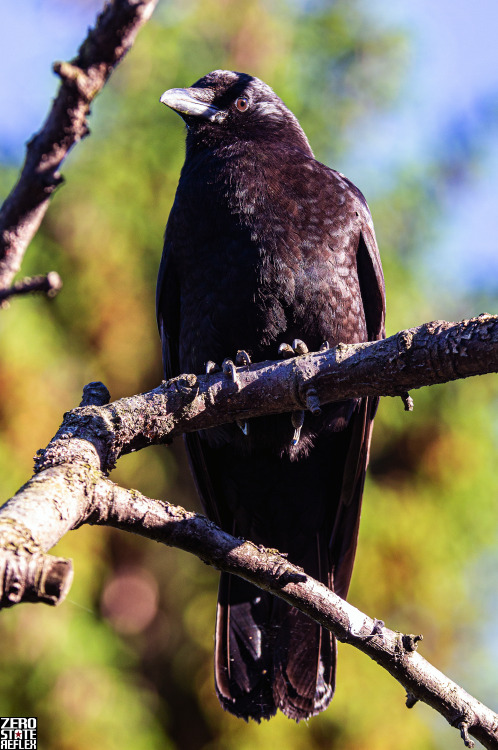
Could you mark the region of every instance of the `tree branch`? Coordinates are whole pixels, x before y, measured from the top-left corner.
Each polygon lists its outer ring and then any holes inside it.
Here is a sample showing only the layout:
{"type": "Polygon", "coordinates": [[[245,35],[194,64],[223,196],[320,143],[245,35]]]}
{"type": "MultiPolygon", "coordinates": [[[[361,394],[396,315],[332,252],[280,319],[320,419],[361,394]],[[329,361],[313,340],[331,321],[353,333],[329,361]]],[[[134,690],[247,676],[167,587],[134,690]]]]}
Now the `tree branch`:
{"type": "Polygon", "coordinates": [[[180,434],[264,415],[317,407],[321,404],[364,396],[405,396],[407,391],[470,376],[498,371],[498,316],[484,315],[457,323],[438,321],[402,331],[382,341],[347,345],[278,362],[267,361],[233,369],[234,376],[221,373],[199,376],[190,374],[177,377],[144,394],[122,399],[106,406],[68,412],[60,429],[48,448],[40,453],[36,466],[38,470],[65,460],[69,437],[92,442],[99,455],[99,469],[108,474],[120,456],[149,445],[167,442],[180,434]]]}
{"type": "Polygon", "coordinates": [[[55,297],[62,287],[62,280],[57,272],[51,270],[47,275],[43,276],[26,277],[13,283],[11,286],[5,289],[0,289],[0,306],[7,302],[10,297],[22,295],[35,292],[40,292],[45,294],[49,297],[55,297]]]}
{"type": "Polygon", "coordinates": [[[88,134],[87,118],[92,101],[105,84],[112,71],[131,47],[140,28],[148,20],[157,4],[157,0],[114,0],[105,7],[80,48],[77,56],[71,62],[54,63],[54,70],[63,80],[43,128],[28,142],[26,158],[19,180],[0,210],[0,290],[7,290],[20,267],[27,248],[38,228],[48,207],[51,195],[63,179],[59,172],[61,164],[72,146],[88,134]]]}
{"type": "Polygon", "coordinates": [[[69,587],[72,573],[69,563],[44,554],[68,531],[84,523],[112,525],[194,553],[216,567],[241,576],[291,603],[336,634],[339,640],[355,645],[388,670],[408,690],[407,706],[421,699],[439,711],[453,725],[459,727],[466,744],[472,747],[468,732],[489,748],[498,748],[498,716],[438,671],[414,651],[418,636],[402,636],[357,610],[291,564],[275,550],[266,550],[227,534],[203,517],[119,487],[105,477],[120,455],[153,444],[167,442],[179,434],[265,414],[292,411],[298,408],[316,409],[330,401],[369,395],[405,396],[407,390],[498,370],[498,316],[483,315],[460,323],[435,322],[404,331],[382,341],[332,349],[279,362],[267,362],[235,368],[227,365],[222,372],[203,376],[183,375],[164,383],[152,391],[104,405],[109,395],[101,383],[86,386],[82,406],[67,413],[59,430],[45,450],[38,452],[34,476],[0,510],[0,605],[9,606],[20,601],[38,598],[53,604],[62,600],[69,587]]]}

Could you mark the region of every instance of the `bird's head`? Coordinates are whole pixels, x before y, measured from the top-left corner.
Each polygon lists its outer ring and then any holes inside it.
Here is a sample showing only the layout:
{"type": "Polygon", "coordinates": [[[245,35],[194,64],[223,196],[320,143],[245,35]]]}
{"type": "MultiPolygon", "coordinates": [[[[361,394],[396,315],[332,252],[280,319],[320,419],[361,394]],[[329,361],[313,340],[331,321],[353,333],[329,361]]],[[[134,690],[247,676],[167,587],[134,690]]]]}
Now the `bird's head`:
{"type": "Polygon", "coordinates": [[[206,75],[188,88],[176,88],[165,91],[159,101],[180,114],[188,127],[187,143],[211,145],[237,139],[266,141],[275,139],[279,142],[288,141],[312,156],[308,141],[297,119],[270,87],[262,81],[247,74],[232,71],[216,70],[206,75]]]}

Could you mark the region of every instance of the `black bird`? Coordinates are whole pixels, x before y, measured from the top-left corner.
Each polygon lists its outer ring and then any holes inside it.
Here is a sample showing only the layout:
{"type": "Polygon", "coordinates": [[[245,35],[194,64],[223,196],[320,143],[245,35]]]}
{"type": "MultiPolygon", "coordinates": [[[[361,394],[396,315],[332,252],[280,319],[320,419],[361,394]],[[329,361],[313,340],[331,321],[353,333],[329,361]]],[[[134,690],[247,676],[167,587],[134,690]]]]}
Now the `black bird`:
{"type": "MultiPolygon", "coordinates": [[[[279,346],[300,339],[313,351],[324,344],[353,343],[383,338],[385,306],[383,275],[370,212],[362,194],[346,177],[315,160],[307,139],[296,118],[267,84],[247,74],[216,70],[187,88],[166,90],[160,101],[181,115],[187,126],[186,157],[167,227],[157,289],[157,310],[166,379],[184,372],[201,374],[210,361],[220,362],[244,349],[254,361],[276,358],[279,346]]],[[[376,399],[361,398],[323,406],[320,416],[305,412],[303,425],[299,414],[263,417],[185,436],[191,467],[206,514],[228,532],[280,550],[293,562],[345,598],[355,555],[363,487],[376,399]]],[[[336,639],[302,613],[241,579],[221,573],[216,622],[215,669],[216,690],[223,707],[241,718],[269,718],[279,710],[299,722],[327,708],[335,688],[336,639]]]]}

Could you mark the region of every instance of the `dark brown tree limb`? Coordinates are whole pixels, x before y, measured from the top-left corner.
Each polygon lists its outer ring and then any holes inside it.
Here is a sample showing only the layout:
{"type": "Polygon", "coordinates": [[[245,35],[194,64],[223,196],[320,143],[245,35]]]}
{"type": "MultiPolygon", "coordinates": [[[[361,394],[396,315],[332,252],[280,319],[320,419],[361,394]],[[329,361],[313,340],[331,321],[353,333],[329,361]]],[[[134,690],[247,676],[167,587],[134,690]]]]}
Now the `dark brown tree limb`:
{"type": "Polygon", "coordinates": [[[202,429],[243,418],[310,407],[319,409],[318,403],[367,395],[406,396],[406,391],[426,385],[498,370],[498,316],[483,315],[457,324],[438,322],[401,332],[383,341],[333,349],[288,360],[224,369],[229,374],[185,375],[174,379],[149,392],[105,405],[108,395],[103,386],[93,383],[85,389],[83,406],[68,413],[52,442],[37,456],[36,473],[0,511],[0,581],[3,606],[35,598],[56,603],[62,599],[70,584],[71,568],[45,554],[66,532],[84,523],[105,524],[132,531],[191,552],[220,569],[240,575],[290,602],[330,629],[338,638],[360,648],[395,676],[407,690],[409,707],[420,699],[437,709],[452,725],[458,726],[467,745],[471,747],[470,733],[489,748],[498,748],[498,716],[449,680],[414,651],[418,636],[402,636],[363,614],[293,566],[275,550],[267,551],[226,534],[205,518],[117,486],[104,476],[124,453],[156,443],[167,442],[183,432],[202,429]]]}
{"type": "Polygon", "coordinates": [[[158,0],[112,0],[104,9],[98,18],[95,27],[90,30],[77,55],[71,62],[54,63],[54,70],[63,80],[43,128],[28,142],[26,159],[18,182],[0,209],[0,290],[8,290],[19,269],[26,250],[37,230],[48,207],[51,195],[63,179],[59,172],[61,164],[72,146],[88,134],[87,117],[90,110],[90,104],[105,84],[112,71],[131,47],[138,31],[151,15],[158,0]]]}

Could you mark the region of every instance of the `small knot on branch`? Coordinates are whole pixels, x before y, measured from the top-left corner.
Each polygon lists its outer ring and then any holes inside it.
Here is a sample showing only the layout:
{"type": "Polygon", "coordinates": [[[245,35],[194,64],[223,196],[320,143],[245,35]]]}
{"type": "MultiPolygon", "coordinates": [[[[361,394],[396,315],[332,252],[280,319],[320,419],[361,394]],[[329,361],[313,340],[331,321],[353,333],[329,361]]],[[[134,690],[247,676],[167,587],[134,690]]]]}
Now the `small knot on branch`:
{"type": "Polygon", "coordinates": [[[306,407],[312,414],[316,416],[321,414],[321,407],[319,398],[317,392],[315,388],[311,386],[306,389],[305,394],[306,407]]]}
{"type": "Polygon", "coordinates": [[[423,635],[406,634],[402,636],[402,643],[403,647],[406,652],[412,652],[417,650],[417,643],[423,640],[423,635]]]}
{"type": "Polygon", "coordinates": [[[401,398],[403,402],[405,411],[409,411],[409,412],[413,411],[414,407],[414,403],[412,398],[407,391],[401,395],[401,398]]]}
{"type": "Polygon", "coordinates": [[[416,696],[409,692],[407,692],[406,699],[405,703],[406,707],[410,709],[413,708],[418,701],[418,699],[416,696]]]}
{"type": "Polygon", "coordinates": [[[102,406],[109,403],[110,399],[110,394],[106,386],[101,381],[93,381],[84,386],[83,391],[82,399],[79,405],[80,407],[91,406],[102,406]]]}
{"type": "Polygon", "coordinates": [[[460,734],[465,746],[472,749],[475,745],[474,741],[470,738],[468,733],[469,723],[466,721],[462,721],[457,725],[460,732],[460,734]]]}
{"type": "Polygon", "coordinates": [[[73,86],[76,90],[78,95],[87,103],[90,103],[98,91],[98,89],[84,70],[72,63],[58,61],[53,64],[53,70],[55,74],[59,76],[65,85],[73,86]]]}

